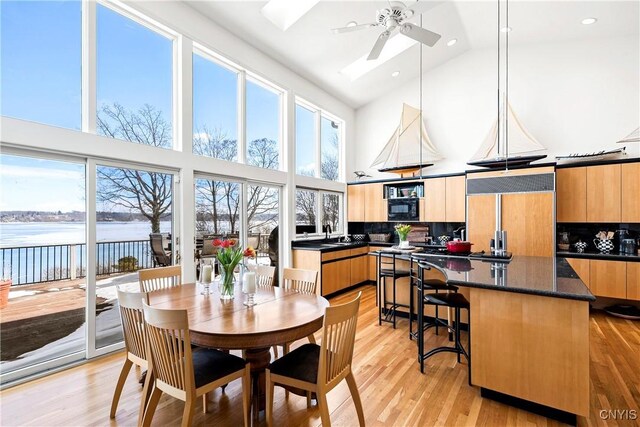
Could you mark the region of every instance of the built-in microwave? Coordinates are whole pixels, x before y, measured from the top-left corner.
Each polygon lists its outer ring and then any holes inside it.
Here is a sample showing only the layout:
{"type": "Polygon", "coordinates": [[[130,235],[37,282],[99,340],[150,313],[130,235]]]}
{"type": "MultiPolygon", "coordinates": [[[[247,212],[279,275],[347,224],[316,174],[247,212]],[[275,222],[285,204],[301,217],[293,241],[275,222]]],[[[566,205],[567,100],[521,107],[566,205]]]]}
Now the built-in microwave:
{"type": "Polygon", "coordinates": [[[419,221],[419,198],[413,197],[409,198],[388,199],[388,221],[419,221]]]}

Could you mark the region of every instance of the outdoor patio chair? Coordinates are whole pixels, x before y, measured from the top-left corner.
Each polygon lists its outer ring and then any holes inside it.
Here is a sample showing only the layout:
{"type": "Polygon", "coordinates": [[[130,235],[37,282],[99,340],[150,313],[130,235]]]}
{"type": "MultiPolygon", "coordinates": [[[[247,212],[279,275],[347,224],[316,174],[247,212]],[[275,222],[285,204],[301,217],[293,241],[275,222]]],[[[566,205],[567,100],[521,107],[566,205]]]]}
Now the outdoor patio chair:
{"type": "Polygon", "coordinates": [[[166,251],[164,248],[164,236],[160,233],[149,233],[150,241],[150,245],[152,253],[155,266],[161,266],[159,267],[170,266],[172,263],[171,256],[171,252],[166,251]]]}

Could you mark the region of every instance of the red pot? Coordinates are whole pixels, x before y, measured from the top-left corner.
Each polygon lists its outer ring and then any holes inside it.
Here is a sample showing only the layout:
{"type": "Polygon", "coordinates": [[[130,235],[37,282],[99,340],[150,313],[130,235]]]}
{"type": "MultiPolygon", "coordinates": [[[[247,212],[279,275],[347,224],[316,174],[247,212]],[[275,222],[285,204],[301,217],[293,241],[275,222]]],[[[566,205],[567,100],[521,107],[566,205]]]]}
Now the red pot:
{"type": "Polygon", "coordinates": [[[446,243],[446,245],[447,250],[451,253],[470,253],[471,251],[471,247],[473,244],[469,242],[463,241],[450,241],[446,243]]]}

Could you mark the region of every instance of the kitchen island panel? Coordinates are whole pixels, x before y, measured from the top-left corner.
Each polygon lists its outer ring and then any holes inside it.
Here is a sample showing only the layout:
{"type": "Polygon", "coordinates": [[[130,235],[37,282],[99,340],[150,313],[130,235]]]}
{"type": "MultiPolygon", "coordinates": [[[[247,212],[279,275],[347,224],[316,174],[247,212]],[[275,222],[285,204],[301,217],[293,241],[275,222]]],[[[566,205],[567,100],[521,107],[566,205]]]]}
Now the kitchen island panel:
{"type": "Polygon", "coordinates": [[[510,292],[501,292],[471,287],[470,292],[472,338],[471,345],[472,371],[472,384],[481,387],[582,416],[588,416],[589,404],[589,301],[573,300],[510,292]]]}

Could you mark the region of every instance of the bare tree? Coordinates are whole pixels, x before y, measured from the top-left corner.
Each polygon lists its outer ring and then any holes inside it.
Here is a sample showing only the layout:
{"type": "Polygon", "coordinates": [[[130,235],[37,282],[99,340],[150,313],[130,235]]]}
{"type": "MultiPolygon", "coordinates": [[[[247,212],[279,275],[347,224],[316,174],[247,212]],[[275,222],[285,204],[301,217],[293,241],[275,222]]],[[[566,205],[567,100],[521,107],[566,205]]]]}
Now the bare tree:
{"type": "Polygon", "coordinates": [[[338,180],[339,172],[339,162],[338,153],[339,144],[338,133],[331,134],[330,145],[331,148],[322,152],[321,169],[321,178],[332,180],[338,180]]]}
{"type": "Polygon", "coordinates": [[[296,190],[296,223],[300,225],[316,225],[316,192],[307,190],[296,190]]]}
{"type": "MultiPolygon", "coordinates": [[[[172,178],[170,174],[143,171],[124,168],[104,167],[98,167],[98,200],[113,207],[119,207],[139,212],[151,222],[151,231],[155,233],[160,231],[160,221],[162,216],[170,211],[172,196],[172,178]]],[[[97,119],[98,133],[114,138],[126,139],[133,142],[160,147],[171,147],[171,125],[164,120],[161,112],[149,105],[145,105],[136,113],[127,110],[115,102],[112,106],[104,105],[99,112],[97,119]]]]}
{"type": "MultiPolygon", "coordinates": [[[[258,185],[252,185],[248,187],[247,214],[248,232],[253,233],[265,229],[271,230],[277,225],[278,215],[278,206],[279,202],[277,189],[258,185]]],[[[269,169],[277,169],[279,165],[279,153],[277,142],[273,140],[265,138],[262,138],[251,141],[248,145],[248,149],[247,164],[269,169]]]]}

